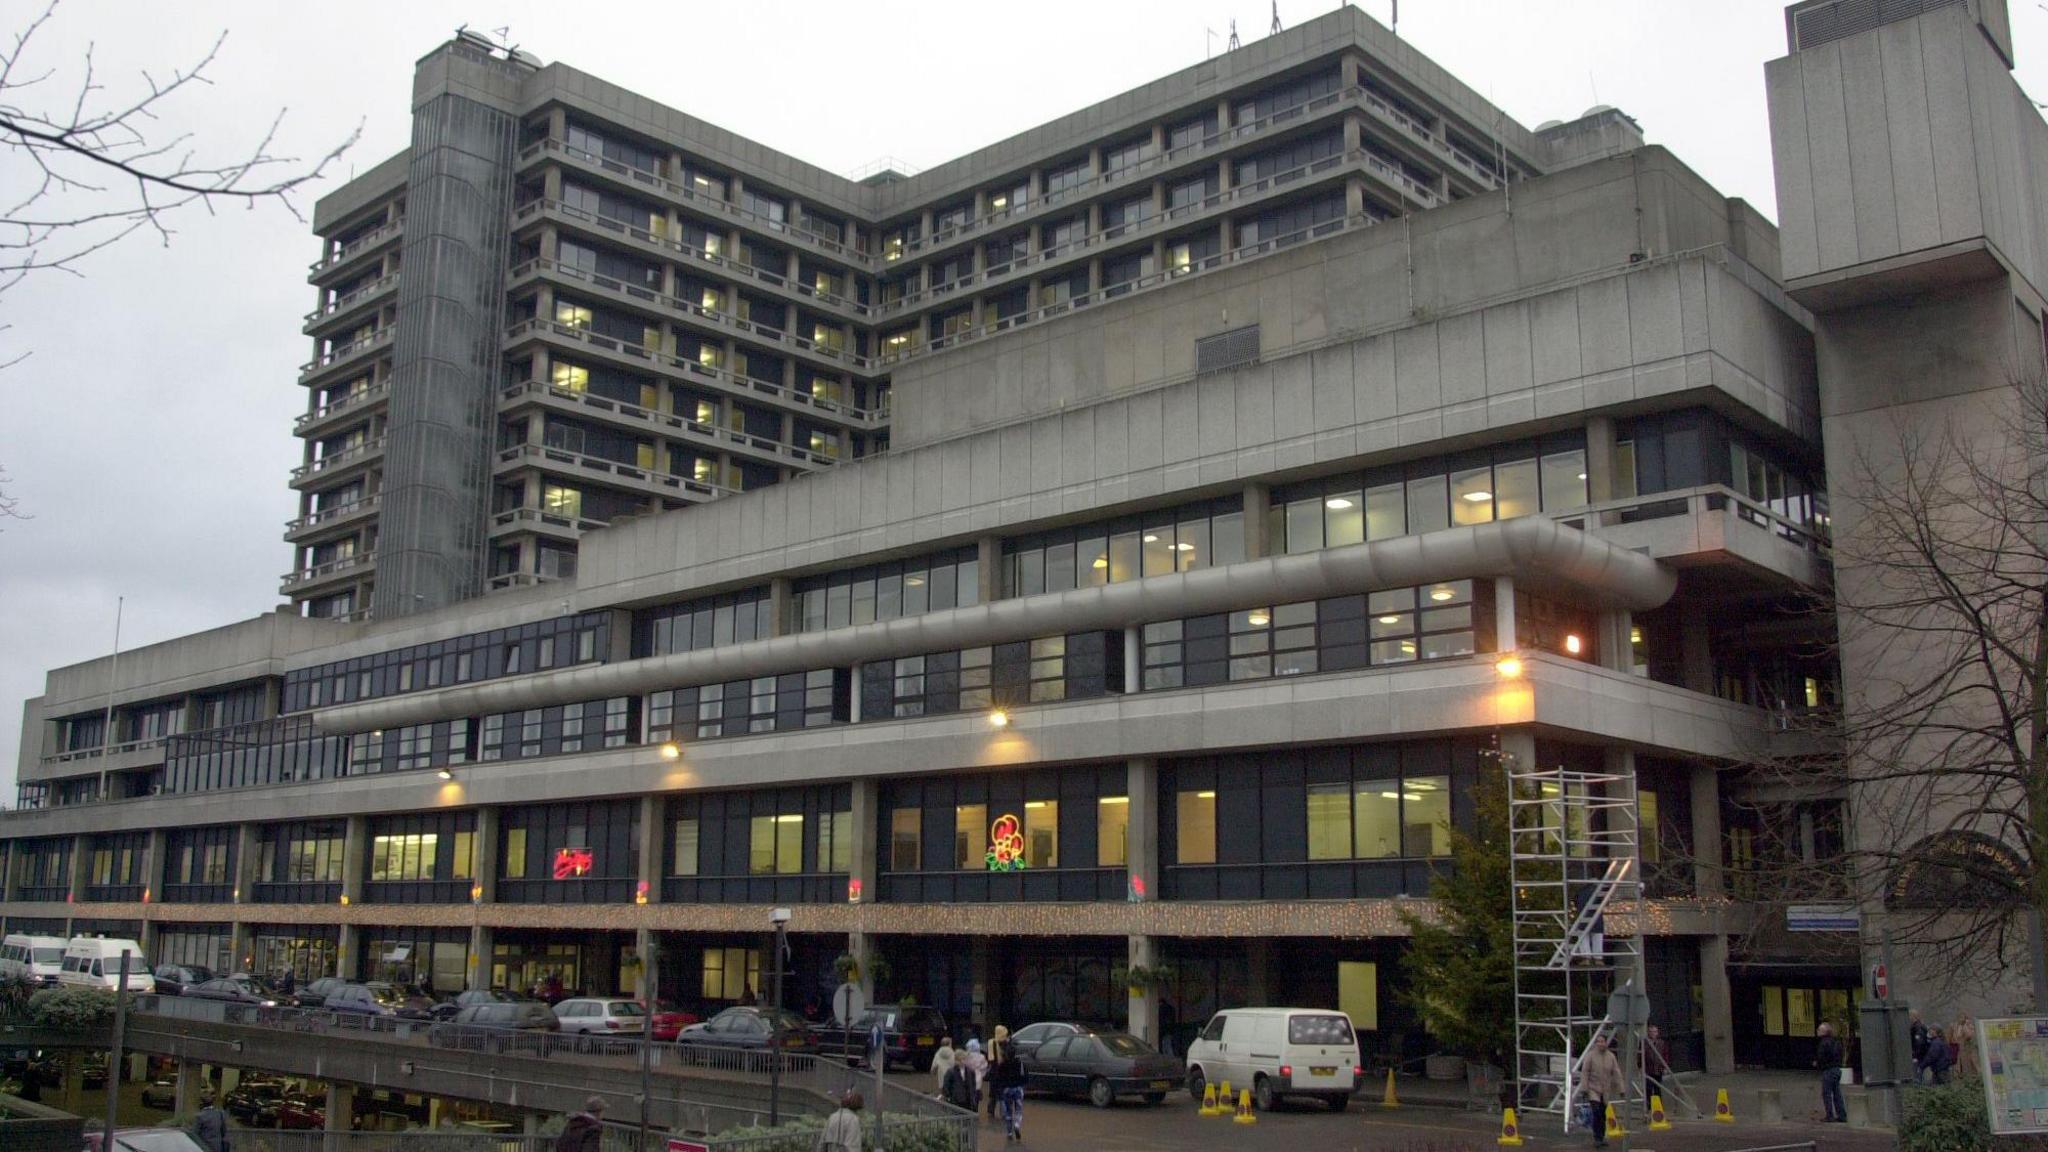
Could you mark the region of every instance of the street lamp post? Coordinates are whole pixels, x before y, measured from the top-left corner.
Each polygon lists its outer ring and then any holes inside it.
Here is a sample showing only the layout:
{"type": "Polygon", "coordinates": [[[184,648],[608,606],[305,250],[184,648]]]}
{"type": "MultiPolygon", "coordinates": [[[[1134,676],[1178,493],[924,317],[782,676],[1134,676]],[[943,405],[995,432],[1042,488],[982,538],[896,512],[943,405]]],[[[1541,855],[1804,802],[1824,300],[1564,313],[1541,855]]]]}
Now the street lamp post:
{"type": "Polygon", "coordinates": [[[786,945],[787,924],[791,915],[789,908],[774,908],[770,917],[774,928],[774,952],[771,969],[772,991],[771,1002],[774,1013],[774,1022],[771,1028],[771,1044],[770,1071],[771,1075],[770,1116],[771,1126],[779,1123],[779,1096],[783,1047],[781,1028],[784,999],[783,957],[786,945]]]}

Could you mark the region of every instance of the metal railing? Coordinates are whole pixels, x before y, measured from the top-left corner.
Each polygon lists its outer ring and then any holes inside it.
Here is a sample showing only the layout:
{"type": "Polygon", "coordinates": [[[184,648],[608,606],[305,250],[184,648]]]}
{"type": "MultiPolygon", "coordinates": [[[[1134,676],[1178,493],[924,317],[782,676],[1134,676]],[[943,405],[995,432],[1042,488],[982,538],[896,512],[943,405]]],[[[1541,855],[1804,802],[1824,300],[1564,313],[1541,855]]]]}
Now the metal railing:
{"type": "Polygon", "coordinates": [[[315,582],[346,573],[356,569],[373,565],[377,554],[372,551],[352,555],[322,564],[284,574],[281,579],[284,587],[290,588],[315,582]]]}
{"type": "Polygon", "coordinates": [[[291,479],[296,481],[359,462],[383,452],[386,442],[384,435],[299,466],[292,470],[291,479]]]}
{"type": "Polygon", "coordinates": [[[385,326],[373,333],[354,341],[332,347],[301,367],[301,382],[390,343],[395,331],[395,326],[385,326]]]}
{"type": "Polygon", "coordinates": [[[385,396],[390,388],[387,382],[377,382],[360,391],[351,393],[297,417],[294,430],[301,433],[307,428],[326,419],[369,404],[385,396]]]}
{"type": "Polygon", "coordinates": [[[66,751],[42,758],[43,763],[61,763],[98,758],[104,755],[116,755],[164,746],[165,738],[157,737],[116,743],[110,748],[103,746],[66,751]]]}
{"type": "Polygon", "coordinates": [[[305,315],[304,320],[308,326],[353,308],[358,304],[382,294],[396,286],[398,276],[391,274],[379,278],[332,300],[305,315]]]}
{"type": "Polygon", "coordinates": [[[330,255],[309,265],[309,276],[317,277],[336,268],[362,253],[372,249],[397,236],[403,230],[404,218],[400,217],[366,233],[330,255]]]}
{"type": "Polygon", "coordinates": [[[318,510],[287,522],[285,531],[289,534],[357,515],[376,511],[381,504],[381,494],[373,494],[347,503],[318,510]]]}
{"type": "Polygon", "coordinates": [[[523,461],[536,460],[550,464],[575,467],[604,474],[622,481],[661,490],[683,493],[708,499],[736,493],[737,489],[639,466],[588,455],[567,449],[523,443],[500,450],[496,457],[499,464],[517,464],[523,461]]]}
{"type": "Polygon", "coordinates": [[[583,390],[532,380],[508,385],[501,390],[502,399],[509,402],[526,395],[535,395],[573,404],[650,425],[656,428],[712,441],[721,446],[734,446],[751,449],[782,459],[813,465],[827,465],[838,462],[839,457],[824,453],[816,453],[767,437],[759,436],[605,397],[583,390]]]}

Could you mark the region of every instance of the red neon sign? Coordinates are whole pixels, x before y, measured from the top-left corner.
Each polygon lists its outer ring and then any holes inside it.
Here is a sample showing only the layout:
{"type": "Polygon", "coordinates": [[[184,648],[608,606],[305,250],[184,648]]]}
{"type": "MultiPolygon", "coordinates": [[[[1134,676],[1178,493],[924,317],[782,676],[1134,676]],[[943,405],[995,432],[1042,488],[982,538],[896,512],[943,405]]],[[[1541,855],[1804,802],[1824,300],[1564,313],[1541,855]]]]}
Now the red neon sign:
{"type": "Polygon", "coordinates": [[[588,876],[594,868],[594,854],[589,848],[561,848],[556,855],[553,871],[554,878],[558,880],[582,878],[588,876]]]}

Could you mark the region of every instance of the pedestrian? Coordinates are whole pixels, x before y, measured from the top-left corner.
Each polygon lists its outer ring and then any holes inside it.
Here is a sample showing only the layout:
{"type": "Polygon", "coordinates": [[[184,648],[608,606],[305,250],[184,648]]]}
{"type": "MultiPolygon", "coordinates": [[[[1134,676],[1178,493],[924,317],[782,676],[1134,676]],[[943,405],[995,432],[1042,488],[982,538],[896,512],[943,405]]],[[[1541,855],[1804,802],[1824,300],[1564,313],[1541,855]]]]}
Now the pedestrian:
{"type": "Polygon", "coordinates": [[[277,989],[281,997],[287,998],[292,997],[296,989],[296,983],[294,974],[291,969],[287,968],[278,982],[277,989]]]}
{"type": "Polygon", "coordinates": [[[602,1120],[605,1104],[601,1097],[594,1095],[587,1099],[583,1110],[571,1116],[554,1144],[554,1152],[600,1152],[602,1144],[602,1120]]]}
{"type": "Polygon", "coordinates": [[[743,986],[743,993],[739,1001],[740,1006],[755,1006],[759,1003],[751,983],[743,986]]]}
{"type": "Polygon", "coordinates": [[[997,1025],[990,1047],[989,1078],[992,1098],[998,1098],[998,1112],[1004,1124],[1007,1140],[1021,1141],[1024,1087],[1026,1079],[1023,1059],[1013,1051],[1006,1026],[997,1025]]]}
{"type": "Polygon", "coordinates": [[[839,1108],[832,1113],[819,1135],[814,1152],[863,1152],[863,1133],[859,1114],[865,1104],[859,1091],[849,1090],[840,1099],[839,1108]]]}
{"type": "Polygon", "coordinates": [[[1927,1056],[1930,1044],[1930,1030],[1924,1022],[1918,1009],[1909,1013],[1909,1032],[1910,1046],[1913,1063],[1914,1083],[1921,1083],[1927,1066],[1927,1056]]]}
{"type": "Polygon", "coordinates": [[[981,1042],[977,1037],[967,1041],[965,1054],[958,1057],[958,1063],[967,1073],[970,1078],[968,1086],[971,1090],[966,1107],[971,1112],[979,1111],[983,1082],[987,1074],[988,1065],[981,1042]]]}
{"type": "Polygon", "coordinates": [[[1835,1037],[1832,1025],[1824,1022],[1819,1025],[1815,1064],[1820,1073],[1821,1094],[1824,1111],[1824,1122],[1847,1123],[1846,1109],[1841,1090],[1843,1051],[1840,1041],[1835,1037]]]}
{"type": "Polygon", "coordinates": [[[1593,1044],[1581,1066],[1581,1086],[1589,1113],[1587,1124],[1592,1132],[1594,1147],[1605,1147],[1607,1143],[1605,1113],[1608,1103],[1624,1099],[1627,1088],[1620,1064],[1610,1049],[1607,1037],[1600,1034],[1594,1038],[1593,1044]]]}
{"type": "Polygon", "coordinates": [[[203,1106],[195,1118],[193,1134],[197,1142],[208,1152],[231,1152],[228,1118],[226,1114],[219,1106],[213,1094],[209,1092],[205,1097],[203,1106]]]}
{"type": "Polygon", "coordinates": [[[942,1037],[940,1045],[933,1057],[931,1071],[938,1089],[943,1097],[946,1078],[956,1065],[958,1055],[952,1045],[951,1036],[942,1037]]]}
{"type": "Polygon", "coordinates": [[[1972,1019],[1967,1015],[1962,1015],[1948,1032],[1948,1045],[1952,1058],[1952,1065],[1964,1078],[1975,1078],[1979,1069],[1975,1028],[1972,1019]]]}
{"type": "Polygon", "coordinates": [[[1934,1085],[1949,1084],[1955,1060],[1947,1039],[1940,1029],[1935,1029],[1929,1034],[1924,1060],[1924,1065],[1934,1085]]]}
{"type": "Polygon", "coordinates": [[[1649,1091],[1661,1096],[1664,1091],[1661,1078],[1670,1071],[1669,1050],[1666,1042],[1661,1036],[1658,1026],[1648,1025],[1645,1040],[1643,1058],[1643,1070],[1649,1091]]]}

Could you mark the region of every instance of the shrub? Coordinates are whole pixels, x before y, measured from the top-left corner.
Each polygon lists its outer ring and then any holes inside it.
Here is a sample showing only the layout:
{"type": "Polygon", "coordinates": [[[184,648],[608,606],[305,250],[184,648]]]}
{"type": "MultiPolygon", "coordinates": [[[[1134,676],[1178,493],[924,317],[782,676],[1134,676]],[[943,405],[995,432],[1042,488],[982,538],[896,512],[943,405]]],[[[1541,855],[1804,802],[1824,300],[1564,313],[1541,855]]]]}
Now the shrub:
{"type": "Polygon", "coordinates": [[[31,997],[27,1006],[28,1019],[32,1025],[61,1032],[89,1032],[111,1025],[116,1009],[114,993],[108,989],[60,987],[40,990],[31,997]]]}
{"type": "Polygon", "coordinates": [[[1900,1152],[1989,1152],[1992,1145],[1982,1090],[1975,1082],[1960,1082],[1908,1090],[1905,1099],[1905,1117],[1899,1131],[1900,1152]]]}

